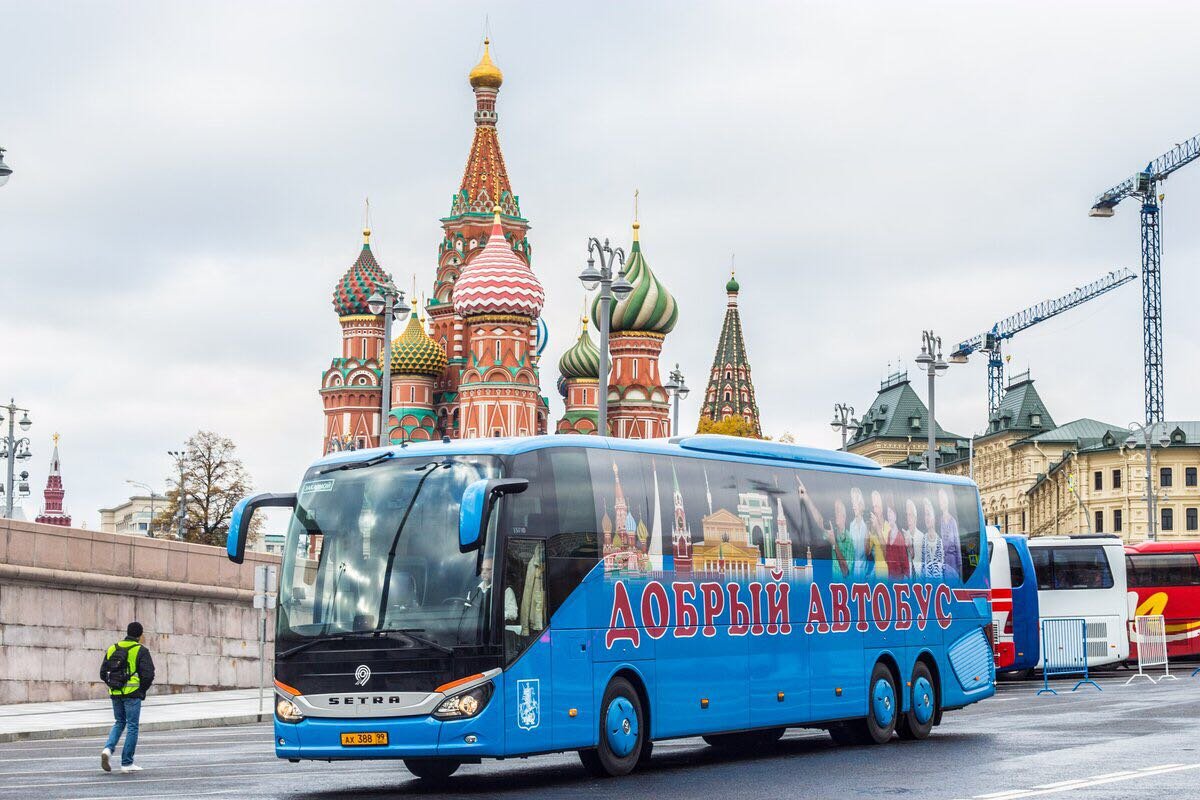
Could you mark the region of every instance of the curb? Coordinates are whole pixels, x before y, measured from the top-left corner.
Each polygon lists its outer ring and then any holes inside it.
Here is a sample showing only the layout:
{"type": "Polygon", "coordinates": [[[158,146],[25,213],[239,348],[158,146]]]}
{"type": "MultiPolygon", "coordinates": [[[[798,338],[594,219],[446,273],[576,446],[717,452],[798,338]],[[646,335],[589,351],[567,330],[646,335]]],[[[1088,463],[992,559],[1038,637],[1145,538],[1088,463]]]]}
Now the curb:
{"type": "MultiPolygon", "coordinates": [[[[246,714],[197,719],[145,722],[140,725],[140,732],[178,730],[198,728],[223,727],[250,724],[263,721],[270,715],[246,714]]],[[[97,736],[102,737],[111,730],[112,724],[82,726],[67,728],[0,733],[0,743],[4,743],[97,736]]]]}

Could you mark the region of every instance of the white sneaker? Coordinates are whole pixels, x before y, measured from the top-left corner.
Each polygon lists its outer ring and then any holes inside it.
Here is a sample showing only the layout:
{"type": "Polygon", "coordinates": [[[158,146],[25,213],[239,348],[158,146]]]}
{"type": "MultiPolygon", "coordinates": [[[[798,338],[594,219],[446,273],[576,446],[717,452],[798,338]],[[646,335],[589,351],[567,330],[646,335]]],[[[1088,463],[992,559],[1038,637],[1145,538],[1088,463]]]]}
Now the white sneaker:
{"type": "Polygon", "coordinates": [[[100,758],[102,771],[111,772],[110,758],[113,752],[107,747],[101,751],[100,758]]]}
{"type": "Polygon", "coordinates": [[[135,764],[125,765],[121,767],[121,773],[131,773],[141,771],[144,769],[142,767],[134,763],[135,764]]]}

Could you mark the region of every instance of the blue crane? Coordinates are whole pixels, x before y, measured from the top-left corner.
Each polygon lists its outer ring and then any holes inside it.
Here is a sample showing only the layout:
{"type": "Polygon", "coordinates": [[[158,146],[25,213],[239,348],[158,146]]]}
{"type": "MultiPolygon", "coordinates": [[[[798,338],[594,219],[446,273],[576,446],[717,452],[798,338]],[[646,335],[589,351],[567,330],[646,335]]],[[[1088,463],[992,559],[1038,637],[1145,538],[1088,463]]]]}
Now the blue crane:
{"type": "Polygon", "coordinates": [[[1137,197],[1141,202],[1141,229],[1144,361],[1145,418],[1148,425],[1164,420],[1164,395],[1161,278],[1161,232],[1160,205],[1162,198],[1158,193],[1158,184],[1175,171],[1200,157],[1200,134],[1182,143],[1148,164],[1146,168],[1099,195],[1090,211],[1089,216],[1106,218],[1114,216],[1114,207],[1127,197],[1137,197]]]}
{"type": "Polygon", "coordinates": [[[951,354],[950,359],[952,363],[965,363],[972,352],[981,351],[988,353],[988,420],[992,418],[998,410],[1004,389],[1004,360],[1002,356],[1002,342],[1013,337],[1017,333],[1084,303],[1136,279],[1136,275],[1128,269],[1123,268],[1112,272],[1057,299],[1043,301],[997,322],[987,331],[961,342],[951,354]]]}

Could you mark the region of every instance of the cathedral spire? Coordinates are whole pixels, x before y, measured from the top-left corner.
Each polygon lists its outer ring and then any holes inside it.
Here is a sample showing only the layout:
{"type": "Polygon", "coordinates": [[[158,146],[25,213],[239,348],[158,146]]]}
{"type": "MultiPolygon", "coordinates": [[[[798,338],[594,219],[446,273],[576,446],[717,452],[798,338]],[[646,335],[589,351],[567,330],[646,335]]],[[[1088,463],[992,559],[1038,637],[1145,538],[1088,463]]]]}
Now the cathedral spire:
{"type": "Polygon", "coordinates": [[[60,459],[58,443],[60,437],[57,433],[53,435],[53,447],[46,487],[44,491],[44,505],[42,513],[36,518],[36,522],[67,527],[71,522],[71,518],[64,510],[63,501],[65,494],[62,483],[60,459]]]}
{"type": "Polygon", "coordinates": [[[738,301],[740,286],[732,270],[725,287],[727,296],[727,308],[701,412],[701,418],[716,422],[736,416],[744,418],[751,426],[756,437],[762,436],[758,409],[741,325],[738,301]]]}

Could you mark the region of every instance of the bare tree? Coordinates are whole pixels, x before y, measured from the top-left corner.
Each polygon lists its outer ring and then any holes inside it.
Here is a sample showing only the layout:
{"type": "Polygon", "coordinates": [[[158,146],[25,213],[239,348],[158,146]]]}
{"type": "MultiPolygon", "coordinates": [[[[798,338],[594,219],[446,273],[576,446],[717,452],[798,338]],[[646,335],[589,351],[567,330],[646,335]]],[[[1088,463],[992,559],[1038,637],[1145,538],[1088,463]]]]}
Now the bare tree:
{"type": "MultiPolygon", "coordinates": [[[[228,533],[231,515],[236,503],[250,493],[252,486],[250,477],[241,461],[236,455],[236,446],[232,440],[210,431],[199,431],[186,442],[181,466],[185,493],[184,540],[191,542],[223,547],[228,533]]],[[[179,486],[167,491],[167,505],[157,517],[156,525],[167,531],[178,530],[179,486]]],[[[259,534],[255,525],[250,532],[252,540],[259,534]]],[[[178,483],[180,470],[169,481],[178,483]]]]}

